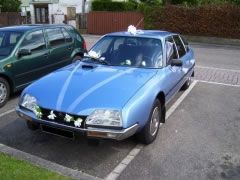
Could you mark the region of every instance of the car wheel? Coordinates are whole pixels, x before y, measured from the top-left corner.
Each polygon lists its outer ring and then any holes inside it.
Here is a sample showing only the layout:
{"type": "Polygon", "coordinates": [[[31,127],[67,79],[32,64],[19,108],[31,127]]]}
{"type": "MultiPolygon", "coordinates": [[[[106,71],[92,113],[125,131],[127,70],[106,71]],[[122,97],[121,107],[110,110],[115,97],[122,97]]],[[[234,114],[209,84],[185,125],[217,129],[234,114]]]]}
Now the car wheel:
{"type": "Polygon", "coordinates": [[[78,55],[74,56],[74,57],[72,61],[72,63],[74,63],[78,60],[81,60],[83,58],[79,55],[78,55]]]}
{"type": "Polygon", "coordinates": [[[161,124],[162,112],[161,108],[161,104],[159,100],[155,100],[149,119],[147,123],[142,130],[137,136],[139,140],[145,144],[149,144],[153,142],[155,139],[158,133],[160,124],[161,124]]]}
{"type": "Polygon", "coordinates": [[[191,84],[192,80],[192,76],[191,76],[187,78],[187,80],[182,87],[181,90],[185,90],[188,89],[191,84]]]}
{"type": "Polygon", "coordinates": [[[26,122],[28,129],[29,129],[33,131],[34,131],[38,129],[39,129],[39,124],[29,121],[26,121],[26,122]]]}
{"type": "Polygon", "coordinates": [[[3,107],[7,102],[9,98],[10,94],[10,88],[9,84],[4,78],[0,78],[0,107],[3,107]]]}

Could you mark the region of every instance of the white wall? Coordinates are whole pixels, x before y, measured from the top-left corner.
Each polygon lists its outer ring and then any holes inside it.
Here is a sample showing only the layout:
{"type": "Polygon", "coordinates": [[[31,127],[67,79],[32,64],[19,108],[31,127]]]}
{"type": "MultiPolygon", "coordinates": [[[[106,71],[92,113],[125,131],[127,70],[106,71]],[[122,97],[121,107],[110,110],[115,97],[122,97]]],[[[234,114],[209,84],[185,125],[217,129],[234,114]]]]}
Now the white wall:
{"type": "MultiPolygon", "coordinates": [[[[61,15],[66,15],[67,13],[67,7],[75,7],[76,9],[76,13],[82,13],[82,6],[83,0],[59,0],[59,3],[55,4],[48,4],[49,14],[49,23],[53,23],[52,20],[52,15],[54,14],[58,14],[59,16],[57,17],[58,21],[58,23],[61,22],[61,15]]],[[[31,17],[32,23],[35,23],[34,5],[35,4],[30,4],[30,8],[29,8],[31,13],[31,17]]],[[[85,8],[85,12],[89,12],[91,8],[91,4],[92,0],[86,0],[85,8]]],[[[76,22],[70,21],[72,22],[69,22],[71,25],[76,26],[76,22]]]]}

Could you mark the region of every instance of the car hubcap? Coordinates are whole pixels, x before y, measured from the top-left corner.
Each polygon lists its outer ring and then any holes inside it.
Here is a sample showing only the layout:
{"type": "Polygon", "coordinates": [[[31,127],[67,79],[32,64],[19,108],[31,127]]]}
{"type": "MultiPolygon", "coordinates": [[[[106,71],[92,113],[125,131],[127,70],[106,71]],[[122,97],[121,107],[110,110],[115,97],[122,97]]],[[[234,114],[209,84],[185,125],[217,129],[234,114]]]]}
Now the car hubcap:
{"type": "Polygon", "coordinates": [[[159,113],[159,109],[160,108],[156,107],[155,108],[152,115],[150,126],[150,132],[153,137],[157,132],[159,126],[160,118],[159,113]]]}
{"type": "Polygon", "coordinates": [[[5,85],[6,84],[0,83],[0,84],[0,103],[4,102],[7,96],[7,89],[5,85]]]}

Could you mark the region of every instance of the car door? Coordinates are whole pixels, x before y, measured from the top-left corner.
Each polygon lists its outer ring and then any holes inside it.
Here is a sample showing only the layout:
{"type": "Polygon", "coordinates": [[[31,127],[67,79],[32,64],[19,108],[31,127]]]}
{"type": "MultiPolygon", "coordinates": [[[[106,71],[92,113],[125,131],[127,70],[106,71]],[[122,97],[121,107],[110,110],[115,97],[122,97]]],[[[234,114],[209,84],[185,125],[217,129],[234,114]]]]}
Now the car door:
{"type": "Polygon", "coordinates": [[[19,87],[24,86],[46,74],[45,66],[47,65],[46,63],[48,59],[49,52],[46,46],[46,43],[43,31],[42,29],[38,29],[40,30],[35,30],[26,34],[23,40],[19,46],[19,48],[15,56],[15,60],[11,63],[11,68],[8,69],[13,75],[15,79],[16,88],[21,88],[19,87]],[[19,52],[29,52],[24,54],[20,54],[19,52]]]}
{"type": "Polygon", "coordinates": [[[166,76],[165,85],[167,94],[166,95],[166,100],[167,102],[171,100],[171,99],[178,91],[181,87],[180,88],[183,76],[184,78],[184,74],[182,70],[182,67],[174,66],[172,65],[172,61],[175,59],[182,59],[182,54],[178,54],[182,52],[179,52],[177,46],[177,45],[174,40],[175,39],[171,36],[170,36],[165,39],[166,61],[166,68],[165,66],[166,72],[166,76]]]}
{"type": "Polygon", "coordinates": [[[49,28],[45,29],[45,32],[47,36],[48,40],[48,47],[50,51],[50,56],[48,62],[49,66],[50,64],[50,69],[53,70],[57,69],[71,63],[71,56],[73,49],[73,40],[66,30],[62,28],[58,27],[53,27],[55,28],[49,28]]]}
{"type": "Polygon", "coordinates": [[[174,35],[173,38],[175,42],[179,55],[179,59],[183,62],[183,65],[181,69],[183,73],[183,82],[185,82],[186,81],[188,77],[187,74],[189,73],[192,66],[192,63],[190,63],[191,57],[190,52],[189,54],[189,49],[187,49],[179,35],[174,35]]]}

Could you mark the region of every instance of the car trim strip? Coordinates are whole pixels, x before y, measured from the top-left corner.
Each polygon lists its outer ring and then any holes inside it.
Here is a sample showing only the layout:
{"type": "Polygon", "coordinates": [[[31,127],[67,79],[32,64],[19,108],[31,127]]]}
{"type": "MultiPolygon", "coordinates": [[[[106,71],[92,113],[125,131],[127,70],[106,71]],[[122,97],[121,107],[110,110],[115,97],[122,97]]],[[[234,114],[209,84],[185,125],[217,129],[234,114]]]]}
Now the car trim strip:
{"type": "Polygon", "coordinates": [[[59,94],[57,101],[56,109],[59,110],[60,110],[61,106],[65,96],[67,90],[71,81],[73,75],[77,70],[81,64],[79,60],[78,66],[77,64],[70,74],[66,80],[59,94]]]}

